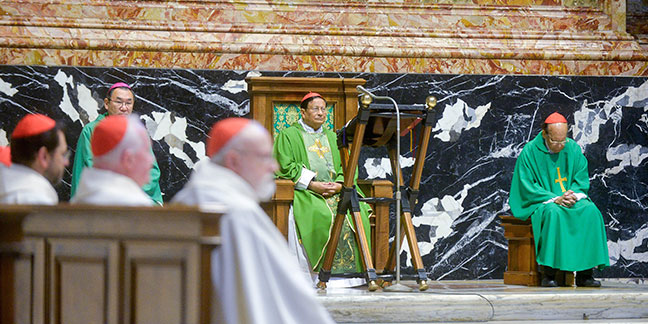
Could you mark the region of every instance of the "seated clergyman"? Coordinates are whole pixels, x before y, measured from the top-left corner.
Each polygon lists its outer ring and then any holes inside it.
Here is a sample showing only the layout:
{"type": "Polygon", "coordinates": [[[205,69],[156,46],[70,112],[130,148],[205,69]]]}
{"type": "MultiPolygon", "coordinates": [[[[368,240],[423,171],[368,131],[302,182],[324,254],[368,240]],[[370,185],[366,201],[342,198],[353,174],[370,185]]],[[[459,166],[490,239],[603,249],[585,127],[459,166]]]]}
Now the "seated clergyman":
{"type": "Polygon", "coordinates": [[[576,285],[580,287],[599,287],[601,283],[592,277],[592,268],[609,266],[609,260],[605,227],[601,213],[587,195],[589,188],[588,162],[577,143],[567,137],[568,126],[565,117],[557,113],[553,113],[545,120],[541,132],[530,142],[526,144],[517,160],[511,186],[509,201],[513,215],[521,219],[531,218],[538,265],[542,266],[543,275],[541,285],[547,287],[557,287],[555,277],[556,271],[576,271],[576,285]]]}
{"type": "Polygon", "coordinates": [[[65,137],[60,125],[47,116],[39,114],[29,114],[21,119],[12,133],[10,150],[5,151],[6,157],[10,156],[12,163],[0,164],[0,203],[11,204],[25,204],[54,205],[58,203],[58,195],[53,186],[61,181],[65,168],[69,164],[68,155],[68,149],[65,137]]]}
{"type": "Polygon", "coordinates": [[[145,128],[139,120],[133,116],[128,117],[116,115],[104,118],[97,125],[91,137],[91,145],[94,162],[93,166],[85,168],[81,175],[76,195],[71,199],[71,203],[81,203],[99,205],[149,206],[155,203],[141,187],[150,180],[150,170],[154,160],[151,151],[151,143],[145,128]]]}
{"type": "MultiPolygon", "coordinates": [[[[279,164],[279,169],[276,173],[279,178],[289,179],[295,182],[294,200],[289,221],[289,244],[296,255],[300,258],[300,262],[305,272],[319,270],[322,265],[328,240],[337,211],[337,207],[344,178],[339,151],[336,146],[336,134],[323,126],[327,117],[327,103],[320,94],[310,92],[303,97],[300,107],[301,119],[278,134],[274,147],[274,154],[279,164]]],[[[361,203],[360,208],[364,228],[356,229],[348,216],[343,225],[332,267],[332,273],[356,273],[362,271],[362,263],[358,247],[354,238],[354,230],[364,230],[366,237],[370,238],[370,227],[368,218],[370,211],[368,204],[361,203]]],[[[344,283],[338,280],[339,286],[350,286],[363,283],[362,279],[355,281],[349,280],[344,283]]]]}

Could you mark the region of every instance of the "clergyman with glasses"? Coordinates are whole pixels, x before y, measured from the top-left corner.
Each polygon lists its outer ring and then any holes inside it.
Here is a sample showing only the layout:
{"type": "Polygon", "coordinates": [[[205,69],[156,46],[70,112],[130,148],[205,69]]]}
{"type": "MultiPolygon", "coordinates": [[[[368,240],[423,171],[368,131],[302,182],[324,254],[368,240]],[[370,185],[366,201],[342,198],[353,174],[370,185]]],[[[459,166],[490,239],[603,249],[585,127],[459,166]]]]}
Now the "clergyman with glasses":
{"type": "Polygon", "coordinates": [[[537,263],[541,266],[543,287],[556,287],[558,283],[555,277],[558,271],[576,271],[576,286],[581,287],[599,287],[601,283],[593,278],[593,268],[603,268],[609,266],[609,260],[605,225],[601,213],[588,196],[589,185],[588,162],[579,145],[573,140],[567,137],[568,125],[565,117],[556,112],[547,117],[542,126],[542,130],[535,138],[525,145],[516,162],[510,190],[509,203],[514,216],[524,220],[530,217],[534,237],[537,263]]]}
{"type": "MultiPolygon", "coordinates": [[[[107,116],[122,115],[127,116],[132,113],[135,102],[135,95],[131,88],[128,84],[121,82],[117,82],[110,87],[104,100],[104,107],[106,112],[100,115],[93,121],[87,124],[82,130],[77,143],[72,172],[71,187],[70,195],[72,199],[76,192],[83,170],[93,166],[93,156],[91,148],[91,136],[97,124],[107,116]]],[[[160,171],[156,160],[154,157],[150,173],[150,180],[142,188],[151,198],[157,204],[162,205],[163,201],[159,183],[160,171]]]]}
{"type": "MultiPolygon", "coordinates": [[[[303,271],[314,275],[322,266],[326,247],[336,214],[344,177],[339,151],[336,144],[336,134],[323,126],[327,118],[327,102],[319,93],[310,92],[303,97],[300,104],[301,119],[279,133],[274,144],[274,155],[279,165],[279,169],[276,173],[278,178],[289,179],[295,183],[294,200],[289,217],[288,240],[290,248],[298,257],[303,271]]],[[[370,209],[366,203],[361,203],[360,208],[364,228],[356,229],[351,221],[344,222],[340,236],[331,271],[334,276],[342,274],[359,273],[363,272],[361,256],[354,238],[356,230],[364,231],[367,238],[371,238],[369,220],[370,209]]],[[[360,278],[345,279],[341,278],[334,278],[328,283],[328,287],[353,286],[364,284],[364,280],[360,278]]]]}

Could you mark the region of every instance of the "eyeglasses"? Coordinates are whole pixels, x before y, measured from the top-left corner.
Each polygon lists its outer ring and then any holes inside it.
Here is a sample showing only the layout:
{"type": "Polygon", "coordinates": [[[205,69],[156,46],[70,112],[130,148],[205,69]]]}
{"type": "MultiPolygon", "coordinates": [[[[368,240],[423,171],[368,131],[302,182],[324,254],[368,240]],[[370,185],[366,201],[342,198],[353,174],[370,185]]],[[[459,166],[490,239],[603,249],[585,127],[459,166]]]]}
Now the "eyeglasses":
{"type": "Polygon", "coordinates": [[[327,108],[325,107],[311,107],[306,109],[312,112],[320,112],[325,113],[327,112],[327,108]]]}
{"type": "Polygon", "coordinates": [[[69,160],[71,153],[72,152],[69,149],[63,154],[63,158],[67,160],[69,160]]]}
{"type": "Polygon", "coordinates": [[[109,101],[113,102],[118,107],[122,107],[120,106],[125,105],[126,107],[130,107],[133,106],[133,102],[131,101],[127,101],[115,100],[109,99],[109,101]]]}
{"type": "Polygon", "coordinates": [[[567,139],[560,141],[556,141],[550,138],[547,139],[550,144],[559,145],[557,144],[562,144],[562,145],[566,144],[567,139]]]}

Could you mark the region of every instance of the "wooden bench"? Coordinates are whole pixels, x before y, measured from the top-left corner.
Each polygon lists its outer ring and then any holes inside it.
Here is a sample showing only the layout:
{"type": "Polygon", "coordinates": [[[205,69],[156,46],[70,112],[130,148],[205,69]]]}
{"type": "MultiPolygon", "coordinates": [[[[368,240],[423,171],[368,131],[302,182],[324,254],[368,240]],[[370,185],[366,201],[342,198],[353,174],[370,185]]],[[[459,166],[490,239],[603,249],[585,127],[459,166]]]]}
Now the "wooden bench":
{"type": "Polygon", "coordinates": [[[62,204],[57,206],[22,206],[0,205],[0,323],[210,323],[211,296],[210,259],[212,250],[219,244],[219,218],[222,211],[204,212],[192,207],[175,206],[167,207],[141,207],[87,206],[62,204]]]}
{"type": "MultiPolygon", "coordinates": [[[[541,277],[536,260],[535,246],[531,222],[530,218],[524,221],[509,215],[500,215],[501,224],[504,228],[504,235],[508,242],[508,256],[507,269],[504,273],[503,284],[517,285],[540,286],[541,277]]],[[[573,272],[558,272],[556,276],[556,281],[561,285],[573,286],[574,282],[574,276],[573,272]]]]}

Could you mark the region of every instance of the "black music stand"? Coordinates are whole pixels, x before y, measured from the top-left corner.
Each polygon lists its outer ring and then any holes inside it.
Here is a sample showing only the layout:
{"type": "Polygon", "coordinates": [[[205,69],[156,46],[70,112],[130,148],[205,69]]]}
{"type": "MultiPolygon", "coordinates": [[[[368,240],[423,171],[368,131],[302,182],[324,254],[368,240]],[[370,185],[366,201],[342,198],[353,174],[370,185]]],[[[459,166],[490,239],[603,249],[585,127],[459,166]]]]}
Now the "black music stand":
{"type": "MultiPolygon", "coordinates": [[[[407,238],[413,265],[416,270],[419,290],[427,290],[427,273],[424,268],[411,218],[412,209],[417,199],[422,171],[431,131],[434,121],[433,109],[436,104],[436,98],[432,97],[427,98],[425,107],[411,106],[400,111],[400,122],[409,130],[419,122],[424,126],[419,141],[418,149],[409,188],[404,186],[402,172],[397,161],[396,142],[402,134],[396,135],[396,112],[388,105],[371,105],[372,99],[367,93],[361,97],[359,113],[348,124],[338,131],[338,146],[344,171],[344,182],[339,203],[330,238],[327,244],[324,261],[319,273],[318,288],[325,289],[331,274],[331,269],[343,222],[347,212],[351,212],[355,229],[355,237],[361,256],[369,291],[378,290],[377,276],[370,253],[367,239],[363,230],[359,205],[360,200],[370,202],[381,198],[360,198],[354,185],[354,181],[361,146],[387,146],[395,182],[401,186],[397,190],[402,198],[401,221],[401,238],[403,231],[407,238]]],[[[400,250],[400,246],[392,245],[385,271],[396,268],[396,255],[400,250]]]]}

